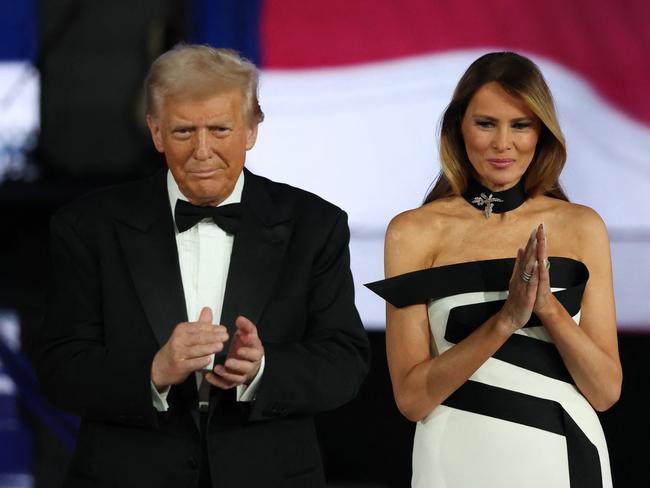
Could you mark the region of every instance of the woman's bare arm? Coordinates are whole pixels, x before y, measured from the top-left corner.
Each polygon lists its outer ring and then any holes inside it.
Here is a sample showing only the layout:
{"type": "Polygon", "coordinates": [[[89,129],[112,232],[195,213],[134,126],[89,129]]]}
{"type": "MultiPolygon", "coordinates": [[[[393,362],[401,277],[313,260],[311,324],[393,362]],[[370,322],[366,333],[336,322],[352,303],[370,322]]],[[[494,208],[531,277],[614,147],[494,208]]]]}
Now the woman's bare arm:
{"type": "MultiPolygon", "coordinates": [[[[622,380],[622,370],[618,352],[610,251],[606,228],[599,216],[592,210],[585,207],[577,207],[572,219],[579,232],[580,258],[587,267],[590,274],[582,299],[580,323],[579,327],[549,290],[549,274],[554,270],[539,266],[540,283],[534,311],[548,331],[579,390],[596,410],[605,411],[619,399],[622,380]]],[[[546,257],[548,247],[545,232],[541,229],[538,233],[538,258],[541,263],[546,257]]]]}

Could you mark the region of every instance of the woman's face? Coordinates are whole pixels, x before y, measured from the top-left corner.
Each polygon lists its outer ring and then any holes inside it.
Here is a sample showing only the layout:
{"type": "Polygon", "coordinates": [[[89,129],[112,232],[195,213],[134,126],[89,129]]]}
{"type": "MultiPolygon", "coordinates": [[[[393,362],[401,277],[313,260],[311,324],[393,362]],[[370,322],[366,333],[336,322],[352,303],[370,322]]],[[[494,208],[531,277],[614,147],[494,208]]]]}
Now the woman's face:
{"type": "Polygon", "coordinates": [[[492,191],[502,191],[514,186],[521,178],[532,161],[541,130],[540,122],[521,99],[511,96],[497,82],[491,82],[482,86],[471,99],[462,121],[461,129],[468,157],[481,183],[492,191]]]}

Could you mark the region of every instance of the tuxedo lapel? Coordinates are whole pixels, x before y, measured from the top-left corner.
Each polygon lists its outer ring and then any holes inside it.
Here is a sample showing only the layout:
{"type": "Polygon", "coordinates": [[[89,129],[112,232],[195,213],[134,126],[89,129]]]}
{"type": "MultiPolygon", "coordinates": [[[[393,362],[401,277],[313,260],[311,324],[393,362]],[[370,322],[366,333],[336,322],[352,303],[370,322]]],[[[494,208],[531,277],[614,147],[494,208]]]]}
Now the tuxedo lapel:
{"type": "Polygon", "coordinates": [[[167,342],[176,324],[187,321],[187,314],[180,270],[173,222],[166,187],[166,170],[149,179],[150,187],[142,190],[139,204],[129,210],[129,214],[119,218],[116,227],[119,240],[136,289],[150,325],[161,348],[167,342]]]}
{"type": "MultiPolygon", "coordinates": [[[[228,328],[231,338],[235,331],[235,320],[240,314],[257,324],[270,297],[282,266],[283,260],[291,234],[293,224],[289,210],[279,206],[272,200],[264,179],[256,176],[245,169],[245,181],[242,197],[244,212],[241,228],[234,240],[226,287],[224,302],[220,322],[228,328]]],[[[221,355],[226,355],[226,350],[221,355]]]]}
{"type": "MultiPolygon", "coordinates": [[[[150,186],[141,189],[139,203],[116,221],[116,229],[120,243],[136,289],[146,316],[160,347],[166,343],[178,323],[187,321],[187,313],[173,222],[166,185],[166,170],[149,179],[150,186]]],[[[194,375],[192,373],[183,383],[173,388],[169,400],[173,404],[176,398],[187,405],[196,405],[197,393],[194,375]]],[[[193,419],[199,429],[198,418],[194,414],[193,419]]]]}

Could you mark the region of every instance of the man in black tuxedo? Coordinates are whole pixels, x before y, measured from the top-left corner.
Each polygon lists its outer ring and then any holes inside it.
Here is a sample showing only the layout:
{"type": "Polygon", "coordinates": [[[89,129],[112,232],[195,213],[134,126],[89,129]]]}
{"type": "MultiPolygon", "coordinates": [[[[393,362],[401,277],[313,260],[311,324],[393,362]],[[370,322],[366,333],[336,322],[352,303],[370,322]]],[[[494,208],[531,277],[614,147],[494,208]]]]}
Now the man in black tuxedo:
{"type": "Polygon", "coordinates": [[[182,46],[162,55],[152,66],[147,81],[148,123],[156,148],[165,155],[169,169],[144,180],[100,191],[64,208],[53,217],[51,226],[52,286],[46,319],[41,333],[38,371],[44,392],[54,404],[83,418],[65,487],[324,487],[324,478],[312,415],[337,407],[355,397],[370,362],[367,339],[354,304],[348,249],[349,233],[345,212],[312,194],[256,175],[244,168],[246,151],[253,147],[263,115],[257,100],[257,70],[232,51],[201,46],[182,46]]]}

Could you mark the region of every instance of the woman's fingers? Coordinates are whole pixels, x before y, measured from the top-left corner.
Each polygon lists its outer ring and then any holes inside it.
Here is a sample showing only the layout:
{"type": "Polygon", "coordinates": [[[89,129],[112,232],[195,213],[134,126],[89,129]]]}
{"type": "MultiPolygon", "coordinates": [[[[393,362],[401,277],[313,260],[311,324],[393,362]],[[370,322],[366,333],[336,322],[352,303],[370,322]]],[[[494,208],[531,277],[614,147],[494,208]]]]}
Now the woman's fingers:
{"type": "Polygon", "coordinates": [[[528,266],[523,268],[519,276],[522,282],[527,286],[534,282],[535,274],[535,264],[537,263],[533,263],[533,266],[528,266]]]}
{"type": "Polygon", "coordinates": [[[538,261],[533,262],[533,267],[531,273],[531,277],[529,281],[528,282],[529,287],[532,288],[536,289],[539,282],[539,265],[538,261]]]}
{"type": "Polygon", "coordinates": [[[537,229],[533,229],[528,240],[526,248],[526,261],[532,265],[532,261],[537,259],[538,244],[537,233],[537,229]]]}
{"type": "Polygon", "coordinates": [[[515,279],[519,277],[523,268],[522,262],[523,262],[524,251],[522,248],[518,248],[516,256],[513,271],[511,276],[510,283],[515,279]]]}
{"type": "Polygon", "coordinates": [[[518,266],[515,266],[514,273],[516,273],[517,277],[527,283],[529,282],[535,261],[537,260],[537,237],[536,232],[534,229],[527,242],[524,250],[519,249],[517,255],[517,262],[518,266]]]}
{"type": "Polygon", "coordinates": [[[508,314],[512,316],[513,322],[520,327],[524,325],[529,319],[534,307],[540,281],[539,264],[538,260],[539,246],[538,242],[541,229],[537,226],[531,233],[524,249],[518,248],[510,284],[510,292],[507,301],[506,307],[508,314]]]}
{"type": "Polygon", "coordinates": [[[537,246],[537,259],[540,263],[544,263],[548,256],[547,253],[547,246],[548,242],[547,240],[546,231],[543,222],[536,228],[537,246]]]}
{"type": "Polygon", "coordinates": [[[538,248],[537,259],[540,264],[539,269],[539,279],[541,284],[545,286],[550,286],[550,282],[549,273],[550,263],[548,259],[548,241],[545,227],[543,223],[538,228],[538,248]]]}

